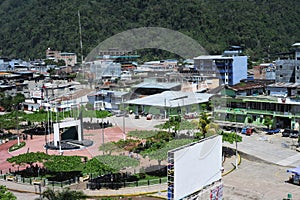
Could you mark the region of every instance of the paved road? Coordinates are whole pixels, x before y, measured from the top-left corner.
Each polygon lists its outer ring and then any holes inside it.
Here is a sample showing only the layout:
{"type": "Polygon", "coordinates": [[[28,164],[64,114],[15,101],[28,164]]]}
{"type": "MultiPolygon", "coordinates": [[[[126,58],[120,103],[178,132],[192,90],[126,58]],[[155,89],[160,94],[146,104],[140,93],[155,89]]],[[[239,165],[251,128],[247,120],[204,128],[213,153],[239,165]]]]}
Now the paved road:
{"type": "Polygon", "coordinates": [[[287,197],[287,194],[291,193],[294,200],[300,200],[300,186],[295,185],[284,182],[287,181],[290,175],[286,171],[288,167],[279,166],[262,162],[256,162],[243,159],[242,158],[242,162],[238,169],[229,174],[222,178],[224,185],[224,199],[229,200],[281,200],[287,197]]]}
{"type": "MultiPolygon", "coordinates": [[[[297,139],[288,138],[282,137],[280,133],[273,135],[268,135],[262,132],[260,133],[256,133],[250,137],[243,135],[243,141],[240,143],[238,143],[238,150],[246,154],[252,155],[256,157],[265,161],[283,166],[288,166],[293,167],[300,166],[300,154],[295,150],[295,146],[297,139]]],[[[224,145],[235,149],[235,144],[224,143],[224,145]]]]}
{"type": "MultiPolygon", "coordinates": [[[[300,199],[300,186],[287,183],[286,182],[291,174],[286,172],[288,168],[299,166],[300,164],[300,153],[295,150],[296,139],[288,138],[283,138],[280,133],[273,135],[267,135],[262,132],[260,133],[256,133],[251,136],[242,135],[244,140],[238,144],[238,149],[242,155],[242,162],[238,169],[229,174],[223,178],[224,186],[225,184],[224,193],[225,199],[238,200],[259,199],[257,200],[281,199],[286,198],[289,193],[293,195],[293,199],[300,199]]],[[[224,146],[228,146],[235,149],[235,144],[224,143],[224,146]]]]}

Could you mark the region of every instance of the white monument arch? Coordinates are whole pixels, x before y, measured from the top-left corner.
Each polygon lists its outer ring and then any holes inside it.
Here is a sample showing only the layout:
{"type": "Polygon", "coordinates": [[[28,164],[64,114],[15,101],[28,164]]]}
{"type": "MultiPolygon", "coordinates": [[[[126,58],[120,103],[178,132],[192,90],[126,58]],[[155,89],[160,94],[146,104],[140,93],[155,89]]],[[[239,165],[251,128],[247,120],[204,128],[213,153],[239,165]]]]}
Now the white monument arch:
{"type": "Polygon", "coordinates": [[[54,146],[58,148],[61,141],[60,133],[59,129],[61,128],[77,126],[78,136],[78,141],[82,141],[83,139],[83,133],[81,120],[79,119],[80,120],[75,120],[62,122],[53,124],[54,132],[54,146]]]}

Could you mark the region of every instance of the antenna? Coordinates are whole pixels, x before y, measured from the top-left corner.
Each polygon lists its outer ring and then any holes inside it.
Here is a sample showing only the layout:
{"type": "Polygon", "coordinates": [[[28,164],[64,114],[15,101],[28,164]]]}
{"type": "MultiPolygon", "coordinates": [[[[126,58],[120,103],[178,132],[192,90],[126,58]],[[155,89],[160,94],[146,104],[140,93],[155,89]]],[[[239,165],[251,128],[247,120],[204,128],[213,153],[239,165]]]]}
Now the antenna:
{"type": "Polygon", "coordinates": [[[82,33],[81,28],[80,13],[78,9],[78,15],[79,29],[80,42],[81,54],[81,64],[83,64],[83,54],[82,39],[82,33]]]}

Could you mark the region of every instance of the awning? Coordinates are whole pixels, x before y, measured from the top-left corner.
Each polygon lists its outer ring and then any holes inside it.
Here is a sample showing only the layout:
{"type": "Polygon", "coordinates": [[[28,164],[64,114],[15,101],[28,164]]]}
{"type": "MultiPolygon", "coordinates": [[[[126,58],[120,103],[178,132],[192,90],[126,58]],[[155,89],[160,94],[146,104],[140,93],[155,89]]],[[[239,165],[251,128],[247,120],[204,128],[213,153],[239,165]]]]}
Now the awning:
{"type": "Polygon", "coordinates": [[[289,172],[293,173],[297,175],[300,175],[300,166],[297,167],[292,169],[288,169],[287,172],[289,172]]]}

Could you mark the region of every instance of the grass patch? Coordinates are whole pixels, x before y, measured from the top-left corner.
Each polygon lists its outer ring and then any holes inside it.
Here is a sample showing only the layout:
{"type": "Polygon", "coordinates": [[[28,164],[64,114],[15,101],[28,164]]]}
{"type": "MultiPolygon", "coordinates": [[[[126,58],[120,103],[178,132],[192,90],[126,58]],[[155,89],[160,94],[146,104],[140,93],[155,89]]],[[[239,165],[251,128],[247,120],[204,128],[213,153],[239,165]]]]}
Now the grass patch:
{"type": "Polygon", "coordinates": [[[19,145],[17,144],[13,145],[9,148],[9,152],[11,152],[19,149],[25,146],[26,144],[24,141],[22,143],[21,141],[19,145]]]}

